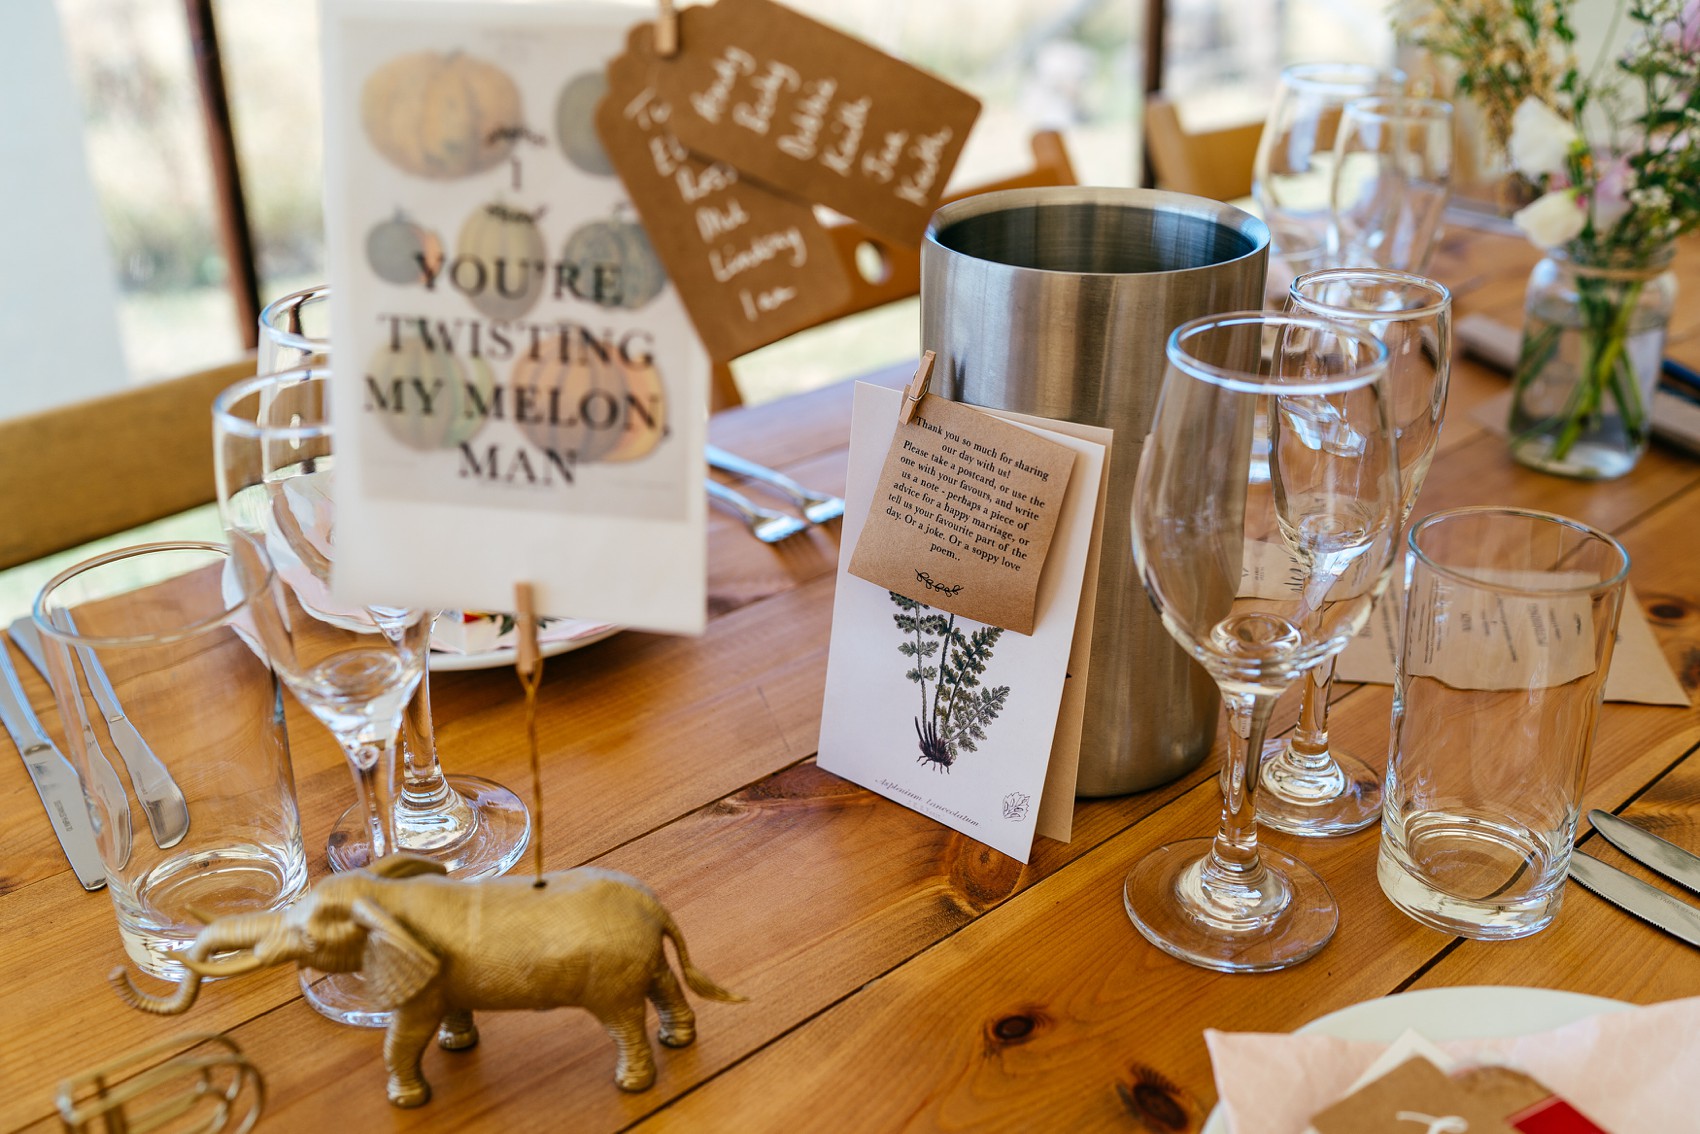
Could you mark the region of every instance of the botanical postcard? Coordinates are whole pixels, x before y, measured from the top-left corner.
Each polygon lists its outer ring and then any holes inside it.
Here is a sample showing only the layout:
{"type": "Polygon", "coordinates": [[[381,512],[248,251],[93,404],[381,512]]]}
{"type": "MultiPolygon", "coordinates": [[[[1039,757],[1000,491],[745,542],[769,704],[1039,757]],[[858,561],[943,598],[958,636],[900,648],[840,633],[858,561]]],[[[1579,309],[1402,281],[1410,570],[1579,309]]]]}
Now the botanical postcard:
{"type": "MultiPolygon", "coordinates": [[[[1056,736],[1100,497],[1107,448],[1091,440],[1024,425],[1076,452],[1075,466],[1039,591],[1037,623],[1031,636],[1008,632],[941,611],[925,603],[925,595],[902,596],[848,573],[848,561],[869,512],[901,404],[902,392],[860,383],[855,393],[845,513],[818,761],[820,765],[1026,863],[1029,856],[1056,736]]],[[[1078,747],[1066,746],[1057,759],[1078,760],[1078,747]]],[[[1066,816],[1073,803],[1059,800],[1066,816]]]]}
{"type": "Polygon", "coordinates": [[[641,15],[628,8],[577,2],[326,0],[323,8],[327,250],[332,306],[337,521],[336,593],[345,602],[496,611],[512,609],[514,583],[532,582],[540,612],[668,631],[697,631],[705,622],[704,440],[708,362],[677,294],[599,140],[594,116],[606,90],[605,69],[641,15]]]}

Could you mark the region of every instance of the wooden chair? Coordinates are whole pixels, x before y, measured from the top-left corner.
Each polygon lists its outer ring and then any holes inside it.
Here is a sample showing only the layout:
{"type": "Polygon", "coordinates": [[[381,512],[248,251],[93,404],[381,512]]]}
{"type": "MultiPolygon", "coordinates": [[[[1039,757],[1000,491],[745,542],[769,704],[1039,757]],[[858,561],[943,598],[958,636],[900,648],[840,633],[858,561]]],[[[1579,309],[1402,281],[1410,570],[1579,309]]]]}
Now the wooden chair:
{"type": "MultiPolygon", "coordinates": [[[[825,313],[816,326],[919,294],[920,249],[897,245],[852,221],[828,229],[835,251],[852,283],[850,297],[838,309],[825,313]]],[[[1031,137],[1034,167],[1018,175],[944,197],[940,204],[991,191],[1077,184],[1076,176],[1060,135],[1053,131],[1041,131],[1031,137]]],[[[730,368],[731,358],[714,359],[711,402],[715,410],[741,404],[742,400],[730,368]]]]}
{"type": "Polygon", "coordinates": [[[1175,105],[1159,93],[1148,95],[1145,106],[1145,139],[1159,188],[1221,200],[1231,200],[1251,194],[1253,162],[1262,131],[1261,121],[1192,132],[1187,131],[1175,105]]]}
{"type": "Polygon", "coordinates": [[[217,392],[254,372],[252,356],[223,366],[23,416],[0,421],[0,570],[190,509],[215,499],[210,406],[217,392]]]}

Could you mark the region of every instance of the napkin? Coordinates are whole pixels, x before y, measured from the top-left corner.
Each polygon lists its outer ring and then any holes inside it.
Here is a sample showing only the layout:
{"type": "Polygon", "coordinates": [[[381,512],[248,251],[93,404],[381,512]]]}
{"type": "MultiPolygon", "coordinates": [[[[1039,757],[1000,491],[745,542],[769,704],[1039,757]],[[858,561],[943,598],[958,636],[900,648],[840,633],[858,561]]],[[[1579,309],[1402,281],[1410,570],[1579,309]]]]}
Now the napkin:
{"type": "MultiPolygon", "coordinates": [[[[1613,1134],[1693,1129],[1700,1106],[1700,1078],[1692,1070],[1700,1064],[1700,996],[1583,1019],[1553,1030],[1517,1037],[1439,1042],[1436,1046],[1460,1065],[1501,1064],[1520,1069],[1551,1088],[1613,1134]]],[[[1232,1134],[1302,1134],[1311,1116],[1347,1094],[1362,1074],[1388,1049],[1388,1044],[1345,1040],[1328,1036],[1222,1032],[1205,1030],[1222,1108],[1232,1134]]]]}

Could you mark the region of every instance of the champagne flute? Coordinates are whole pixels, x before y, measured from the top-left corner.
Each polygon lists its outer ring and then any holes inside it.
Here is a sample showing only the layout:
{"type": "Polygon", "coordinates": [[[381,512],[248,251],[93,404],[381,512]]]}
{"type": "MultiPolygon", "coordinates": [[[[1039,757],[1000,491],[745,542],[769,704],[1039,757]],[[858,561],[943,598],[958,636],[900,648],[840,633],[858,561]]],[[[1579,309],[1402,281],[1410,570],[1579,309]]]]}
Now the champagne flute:
{"type": "MultiPolygon", "coordinates": [[[[530,812],[515,793],[492,780],[467,774],[444,775],[437,755],[427,670],[407,708],[401,739],[402,787],[396,798],[396,838],[400,848],[432,858],[458,878],[473,879],[504,874],[523,854],[530,836],[530,812]]],[[[321,285],[287,295],[266,306],[259,318],[258,372],[263,375],[296,368],[329,366],[331,288],[321,285]]],[[[365,836],[366,825],[355,807],[348,810],[333,827],[326,854],[334,870],[357,868],[373,858],[365,836]]]]}
{"type": "MultiPolygon", "coordinates": [[[[247,379],[223,391],[213,403],[215,464],[220,515],[231,546],[231,564],[246,589],[276,577],[253,605],[252,632],[281,680],[338,741],[354,775],[358,813],[366,829],[366,844],[374,861],[396,849],[393,791],[396,741],[406,706],[424,676],[431,618],[421,611],[341,607],[328,588],[334,551],[333,438],[329,417],[329,371],[305,369],[247,379]]],[[[371,1003],[358,972],[322,973],[303,967],[300,980],[307,1000],[321,1013],[340,1022],[374,1027],[387,1022],[388,1014],[371,1003]]]]}
{"type": "Polygon", "coordinates": [[[1253,193],[1271,233],[1271,254],[1295,274],[1324,265],[1316,254],[1327,245],[1336,134],[1345,104],[1358,98],[1399,93],[1407,80],[1403,72],[1361,64],[1311,63],[1287,66],[1282,71],[1254,160],[1253,193]]]}
{"type": "MultiPolygon", "coordinates": [[[[1437,447],[1445,410],[1449,379],[1451,296],[1447,287],[1420,276],[1375,268],[1337,268],[1308,273],[1292,283],[1288,310],[1349,324],[1381,339],[1389,350],[1387,388],[1399,471],[1401,525],[1409,518],[1437,447]]],[[[1342,835],[1371,826],[1381,814],[1382,776],[1362,760],[1331,745],[1327,723],[1335,660],[1330,658],[1307,673],[1298,723],[1289,739],[1271,741],[1265,746],[1257,818],[1264,826],[1290,834],[1314,836],[1342,835]]],[[[1397,608],[1402,586],[1393,587],[1392,633],[1397,639],[1402,623],[1397,608]]]]}
{"type": "Polygon", "coordinates": [[[1330,194],[1331,216],[1327,240],[1329,263],[1342,266],[1372,266],[1419,273],[1425,272],[1434,249],[1450,187],[1453,162],[1453,107],[1443,100],[1394,97],[1357,98],[1346,105],[1336,137],[1330,194]]]}
{"type": "Polygon", "coordinates": [[[1388,579],[1399,528],[1398,476],[1386,395],[1386,348],[1363,329],[1305,315],[1241,312],[1192,320],[1172,332],[1152,433],[1144,442],[1134,491],[1133,542],[1141,577],[1169,632],[1216,680],[1228,711],[1229,745],[1219,778],[1225,803],[1215,839],[1193,839],[1162,846],[1135,865],[1124,883],[1124,906],[1140,932],[1161,949],[1193,964],[1225,971],[1263,971],[1298,963],[1324,946],[1336,928],[1339,910],[1325,882],[1299,860],[1256,843],[1255,797],[1264,737],[1275,700],[1294,681],[1341,650],[1360,629],[1388,579]],[[1271,435],[1266,469],[1253,457],[1254,422],[1264,407],[1271,435]]]}

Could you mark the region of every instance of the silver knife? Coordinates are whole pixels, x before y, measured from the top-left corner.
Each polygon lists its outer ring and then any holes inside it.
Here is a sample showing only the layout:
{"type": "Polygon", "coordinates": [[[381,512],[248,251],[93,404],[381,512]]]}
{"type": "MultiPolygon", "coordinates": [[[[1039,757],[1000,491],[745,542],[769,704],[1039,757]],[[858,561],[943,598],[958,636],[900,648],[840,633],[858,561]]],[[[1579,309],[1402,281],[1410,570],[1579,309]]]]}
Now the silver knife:
{"type": "MultiPolygon", "coordinates": [[[[147,744],[133,723],[127,718],[108,677],[92,648],[79,646],[76,650],[95,701],[107,723],[109,735],[126,767],[157,846],[164,850],[181,842],[189,829],[189,815],[185,797],[165,766],[147,744]]],[[[62,612],[67,621],[66,629],[75,631],[68,612],[62,612]]]]}
{"type": "Polygon", "coordinates": [[[1700,857],[1665,839],[1608,812],[1593,809],[1589,814],[1590,822],[1601,835],[1626,855],[1695,893],[1700,893],[1700,857]]]}
{"type": "Polygon", "coordinates": [[[710,444],[706,446],[706,457],[711,467],[762,482],[775,489],[795,503],[811,523],[820,524],[842,517],[845,507],[844,499],[804,487],[784,474],[710,444]]]}
{"type": "Polygon", "coordinates": [[[76,772],[52,742],[31,709],[5,647],[0,644],[0,721],[16,744],[60,844],[76,876],[86,890],[97,890],[106,884],[105,874],[76,772]]]}
{"type": "MultiPolygon", "coordinates": [[[[100,798],[113,825],[114,849],[117,863],[120,868],[128,862],[132,844],[131,822],[128,798],[125,787],[99,745],[79,699],[75,707],[90,767],[92,793],[100,798]]],[[[44,680],[49,680],[38,630],[26,615],[14,621],[7,630],[13,641],[44,680]]],[[[62,726],[68,730],[73,727],[71,721],[62,721],[62,726]]]]}
{"type": "Polygon", "coordinates": [[[1641,880],[1580,851],[1576,851],[1571,856],[1569,874],[1586,888],[1637,917],[1692,945],[1700,945],[1700,911],[1641,880]]]}

